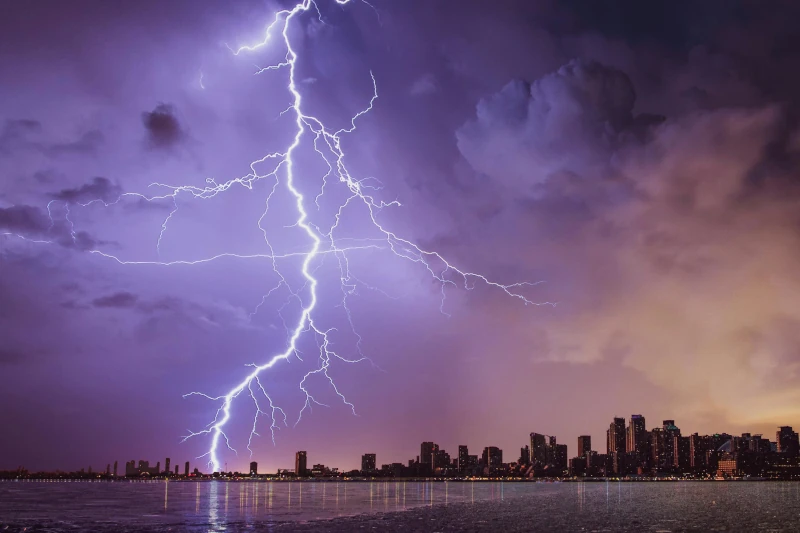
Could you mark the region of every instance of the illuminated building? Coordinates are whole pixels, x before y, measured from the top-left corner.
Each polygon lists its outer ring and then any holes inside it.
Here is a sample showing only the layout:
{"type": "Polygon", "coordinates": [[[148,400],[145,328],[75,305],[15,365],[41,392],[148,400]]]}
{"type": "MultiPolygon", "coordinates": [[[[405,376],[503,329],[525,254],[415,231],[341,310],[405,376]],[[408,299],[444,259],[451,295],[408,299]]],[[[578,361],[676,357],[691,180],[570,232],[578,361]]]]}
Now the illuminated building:
{"type": "Polygon", "coordinates": [[[691,448],[690,437],[685,437],[678,435],[673,438],[673,451],[674,455],[673,462],[673,466],[677,468],[680,473],[684,473],[689,471],[691,467],[691,448]]]}
{"type": "Polygon", "coordinates": [[[800,452],[800,443],[798,440],[798,433],[794,432],[792,426],[782,426],[776,433],[776,438],[777,450],[779,453],[786,454],[791,457],[796,457],[800,452]]]}
{"type": "Polygon", "coordinates": [[[546,435],[535,433],[530,433],[530,442],[531,462],[535,464],[545,465],[548,464],[547,444],[546,435]]]}
{"type": "Polygon", "coordinates": [[[578,457],[588,457],[592,450],[591,447],[591,436],[578,436],[578,457]]]}
{"type": "Polygon", "coordinates": [[[463,473],[468,467],[468,460],[469,454],[467,445],[458,445],[458,470],[463,473]]]}
{"type": "Polygon", "coordinates": [[[249,472],[251,476],[256,476],[257,474],[258,467],[257,462],[253,461],[251,462],[250,463],[250,472],[249,472]]]}
{"type": "Polygon", "coordinates": [[[307,469],[307,451],[296,451],[295,466],[295,474],[298,476],[305,476],[307,469]]]}
{"type": "Polygon", "coordinates": [[[641,415],[635,414],[631,416],[627,430],[626,447],[626,451],[630,454],[634,454],[635,466],[640,466],[644,467],[648,465],[650,456],[649,450],[650,440],[645,424],[645,418],[641,415]]]}
{"type": "Polygon", "coordinates": [[[689,439],[689,446],[690,466],[695,471],[704,471],[708,468],[707,454],[710,444],[710,438],[706,436],[701,436],[695,433],[688,437],[689,439]]]}
{"type": "Polygon", "coordinates": [[[419,462],[423,464],[433,465],[434,455],[435,452],[438,452],[439,446],[433,442],[421,442],[419,462]]]}
{"type": "Polygon", "coordinates": [[[530,449],[528,445],[522,447],[520,451],[520,457],[518,461],[520,465],[530,465],[530,449]]]}
{"type": "Polygon", "coordinates": [[[483,465],[494,468],[498,467],[502,465],[502,450],[498,448],[493,446],[489,446],[484,449],[482,457],[483,465]]]}
{"type": "Polygon", "coordinates": [[[610,454],[616,452],[624,452],[626,446],[625,423],[624,418],[615,417],[607,430],[607,452],[610,454]]]}
{"type": "Polygon", "coordinates": [[[363,454],[361,460],[361,472],[372,472],[376,470],[376,454],[363,454]]]}

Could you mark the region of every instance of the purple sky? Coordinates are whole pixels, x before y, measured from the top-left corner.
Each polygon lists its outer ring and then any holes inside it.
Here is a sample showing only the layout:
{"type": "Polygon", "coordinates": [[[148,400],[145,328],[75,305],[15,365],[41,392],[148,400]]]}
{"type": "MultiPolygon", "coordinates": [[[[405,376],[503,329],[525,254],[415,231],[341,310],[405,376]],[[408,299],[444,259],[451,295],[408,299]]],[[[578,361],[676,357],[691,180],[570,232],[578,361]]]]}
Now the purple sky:
{"type": "MultiPolygon", "coordinates": [[[[375,199],[403,204],[380,211],[383,226],[448,259],[454,265],[503,283],[545,280],[524,296],[558,306],[530,306],[479,283],[470,292],[449,286],[441,313],[441,287],[423,266],[397,257],[386,248],[346,253],[359,289],[348,301],[363,352],[374,364],[333,362],[329,372],[359,415],[355,416],[318,374],[308,382],[314,396],[331,407],[316,407],[292,428],[305,399],[298,380],[319,364],[311,339],[300,345],[302,353],[262,375],[262,382],[290,418],[273,445],[263,417],[252,447],[263,471],[292,467],[296,449],[308,450],[310,462],[354,469],[364,452],[378,453],[378,463],[405,461],[418,453],[420,440],[434,440],[453,454],[459,444],[500,446],[511,461],[532,431],[555,435],[575,453],[576,436],[589,433],[601,452],[610,417],[643,413],[650,428],[671,417],[684,432],[751,431],[774,435],[775,425],[800,425],[800,296],[798,75],[800,48],[793,24],[800,9],[795,2],[722,2],[606,3],[601,11],[582,2],[497,2],[432,0],[352,2],[346,6],[320,0],[320,11],[297,18],[289,31],[299,53],[297,76],[306,109],[337,130],[370,101],[373,71],[380,98],[343,143],[353,178],[381,180],[375,199]]],[[[218,403],[184,393],[224,394],[247,374],[246,363],[263,363],[286,347],[285,322],[297,321],[299,307],[285,291],[258,305],[279,280],[267,259],[224,258],[198,265],[123,265],[97,251],[128,261],[194,261],[224,253],[267,254],[260,220],[273,181],[233,187],[210,200],[185,195],[149,202],[121,193],[164,194],[150,183],[202,187],[247,175],[250,162],[287,146],[294,134],[286,69],[252,75],[285,57],[281,44],[236,56],[227,49],[256,41],[285,2],[79,2],[2,3],[0,14],[0,235],[0,283],[0,468],[71,469],[133,459],[196,461],[208,448],[208,438],[180,439],[212,422],[218,403]]],[[[331,255],[314,264],[320,281],[318,319],[323,328],[336,327],[335,348],[348,358],[358,357],[341,303],[338,266],[331,255]]],[[[296,186],[307,196],[314,224],[331,225],[343,195],[334,188],[314,207],[325,169],[307,143],[297,154],[296,186]]],[[[272,246],[283,253],[305,251],[308,241],[293,224],[294,200],[280,185],[263,222],[272,246]]],[[[244,394],[234,404],[226,431],[239,454],[221,454],[230,469],[246,469],[253,402],[244,394]]],[[[340,240],[377,238],[363,209],[351,209],[342,219],[340,240]]],[[[292,290],[303,292],[297,261],[282,264],[292,290]]]]}

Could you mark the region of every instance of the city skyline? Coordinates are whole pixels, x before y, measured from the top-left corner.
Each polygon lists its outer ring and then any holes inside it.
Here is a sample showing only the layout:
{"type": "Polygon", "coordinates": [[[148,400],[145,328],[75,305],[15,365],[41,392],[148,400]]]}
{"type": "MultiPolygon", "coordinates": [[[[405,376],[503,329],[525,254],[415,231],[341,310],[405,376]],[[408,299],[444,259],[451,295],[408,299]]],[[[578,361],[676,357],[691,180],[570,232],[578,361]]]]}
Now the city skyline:
{"type": "Polygon", "coordinates": [[[283,14],[259,1],[185,0],[42,2],[0,2],[0,337],[0,404],[0,468],[84,468],[146,457],[203,458],[247,472],[251,450],[261,469],[293,468],[295,451],[307,450],[309,463],[359,467],[360,449],[395,458],[434,438],[454,458],[460,444],[502,448],[505,460],[530,443],[529,432],[555,436],[574,453],[579,435],[591,436],[594,449],[606,443],[610,412],[627,421],[613,432],[614,447],[643,446],[654,421],[675,419],[682,432],[770,433],[782,425],[800,427],[798,339],[800,240],[800,112],[796,19],[800,3],[776,0],[782,10],[749,0],[657,3],[505,0],[504,9],[487,9],[485,1],[432,2],[303,1],[283,14]],[[627,429],[632,407],[648,418],[648,427],[627,429]]]}
{"type": "MultiPolygon", "coordinates": [[[[679,453],[696,456],[694,437],[716,437],[719,442],[713,449],[704,443],[704,451],[713,451],[721,445],[741,437],[762,439],[771,451],[786,452],[789,447],[793,457],[800,457],[800,441],[792,426],[776,426],[774,434],[744,432],[740,435],[724,431],[710,433],[681,431],[675,424],[675,419],[666,419],[647,430],[646,419],[642,414],[631,414],[627,419],[613,415],[603,441],[593,439],[592,435],[583,434],[576,437],[576,443],[572,445],[554,436],[532,431],[516,456],[515,448],[503,448],[489,444],[473,447],[468,443],[449,447],[454,453],[447,452],[447,447],[434,441],[422,441],[415,456],[391,457],[385,463],[380,453],[364,451],[358,457],[341,464],[324,460],[324,455],[316,457],[312,454],[310,458],[307,450],[293,452],[293,463],[272,468],[274,461],[253,457],[247,460],[245,468],[225,464],[221,472],[272,474],[287,472],[312,471],[309,465],[332,468],[342,474],[356,470],[378,472],[387,465],[411,466],[412,461],[430,468],[430,476],[438,468],[447,468],[467,462],[471,467],[484,466],[496,467],[502,464],[524,464],[556,462],[572,473],[572,461],[592,454],[604,456],[611,476],[625,470],[613,457],[615,451],[628,455],[626,461],[656,467],[665,467],[652,458],[660,454],[652,449],[654,438],[664,440],[660,435],[674,430],[687,448],[679,453]],[[612,438],[617,430],[621,430],[622,438],[612,438]],[[644,439],[637,441],[635,434],[644,439]]],[[[120,475],[137,476],[143,473],[153,476],[170,474],[187,476],[191,473],[208,475],[212,473],[202,458],[175,464],[174,473],[171,467],[171,458],[166,456],[163,470],[159,459],[153,467],[147,459],[125,461],[120,475]]],[[[666,440],[666,451],[661,451],[662,459],[671,465],[678,458],[674,443],[666,440]]],[[[116,460],[107,464],[106,469],[94,469],[95,473],[111,472],[112,464],[115,477],[120,463],[116,460]]],[[[39,469],[18,465],[29,471],[51,471],[78,472],[70,469],[39,469]]],[[[93,466],[80,468],[80,472],[92,473],[93,466]]]]}

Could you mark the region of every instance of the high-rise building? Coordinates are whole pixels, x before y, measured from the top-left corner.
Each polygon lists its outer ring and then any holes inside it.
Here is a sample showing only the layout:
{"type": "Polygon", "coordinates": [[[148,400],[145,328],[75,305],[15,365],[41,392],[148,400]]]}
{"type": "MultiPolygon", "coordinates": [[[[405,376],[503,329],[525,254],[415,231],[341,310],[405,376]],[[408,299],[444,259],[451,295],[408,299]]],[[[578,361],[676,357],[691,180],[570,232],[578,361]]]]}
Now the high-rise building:
{"type": "Polygon", "coordinates": [[[451,462],[449,454],[443,449],[438,449],[432,453],[432,468],[436,469],[439,468],[445,468],[449,467],[451,462]]]}
{"type": "Polygon", "coordinates": [[[469,454],[467,445],[458,445],[458,470],[463,473],[468,466],[468,460],[469,454]]]}
{"type": "Polygon", "coordinates": [[[625,421],[624,418],[615,417],[609,427],[607,434],[607,451],[609,454],[615,452],[624,452],[626,448],[625,421]]]}
{"type": "Polygon", "coordinates": [[[641,415],[633,414],[630,419],[627,431],[626,446],[626,451],[630,454],[634,454],[636,465],[631,466],[646,466],[649,462],[649,436],[645,424],[645,418],[641,415]]]}
{"type": "Polygon", "coordinates": [[[170,473],[170,470],[171,460],[168,456],[165,461],[165,472],[170,473]]]}
{"type": "Polygon", "coordinates": [[[361,460],[361,472],[372,472],[376,470],[376,454],[363,454],[361,460]]]}
{"type": "Polygon", "coordinates": [[[174,475],[177,476],[179,475],[179,465],[176,464],[174,470],[174,475]]]}
{"type": "Polygon", "coordinates": [[[800,453],[800,443],[798,440],[798,433],[794,432],[792,426],[782,426],[776,433],[776,438],[777,450],[779,453],[786,454],[791,457],[797,457],[800,453]]]}
{"type": "Polygon", "coordinates": [[[584,458],[588,456],[591,452],[591,436],[578,436],[578,457],[582,457],[584,458]]]}
{"type": "Polygon", "coordinates": [[[257,462],[253,461],[251,462],[250,463],[250,475],[252,476],[256,476],[258,472],[258,467],[257,462]]]}
{"type": "Polygon", "coordinates": [[[188,477],[190,472],[190,462],[186,460],[185,465],[184,475],[188,477]]]}
{"type": "Polygon", "coordinates": [[[530,465],[530,449],[528,444],[520,449],[520,457],[518,461],[520,465],[530,465]]]}
{"type": "Polygon", "coordinates": [[[107,464],[106,472],[106,476],[110,476],[111,470],[111,463],[107,464]]]}
{"type": "Polygon", "coordinates": [[[690,437],[685,437],[678,435],[673,438],[673,451],[674,455],[673,466],[679,470],[679,472],[684,473],[690,470],[691,466],[691,446],[690,437]]]}
{"type": "Polygon", "coordinates": [[[161,464],[159,460],[156,465],[156,469],[155,470],[157,474],[160,474],[161,472],[160,466],[161,464]]]}
{"type": "Polygon", "coordinates": [[[707,468],[707,453],[710,447],[710,439],[706,436],[700,436],[697,432],[688,437],[689,439],[689,445],[690,467],[696,471],[705,471],[707,468]]]}
{"type": "Polygon", "coordinates": [[[305,476],[307,469],[307,451],[296,451],[295,468],[295,474],[298,476],[305,476]]]}
{"type": "Polygon", "coordinates": [[[530,443],[531,462],[542,465],[548,464],[547,450],[548,448],[546,436],[542,434],[535,433],[531,433],[530,436],[531,445],[530,443]]]}
{"type": "Polygon", "coordinates": [[[495,467],[501,466],[502,462],[502,450],[493,446],[484,448],[482,458],[484,466],[495,467]]]}
{"type": "Polygon", "coordinates": [[[567,470],[568,466],[568,448],[566,444],[555,444],[552,446],[551,457],[552,457],[550,463],[560,469],[562,472],[567,470]]]}
{"type": "Polygon", "coordinates": [[[113,476],[116,477],[117,477],[118,473],[118,462],[116,461],[114,462],[113,471],[113,476]]]}
{"type": "Polygon", "coordinates": [[[664,434],[663,443],[663,447],[664,453],[663,457],[664,461],[662,465],[658,465],[660,469],[667,470],[679,466],[676,458],[678,453],[675,448],[676,442],[675,437],[681,436],[680,429],[675,425],[674,420],[663,420],[662,430],[664,434]]]}
{"type": "Polygon", "coordinates": [[[433,460],[433,453],[438,450],[438,446],[433,442],[422,442],[421,444],[419,462],[422,464],[432,464],[433,460]]]}

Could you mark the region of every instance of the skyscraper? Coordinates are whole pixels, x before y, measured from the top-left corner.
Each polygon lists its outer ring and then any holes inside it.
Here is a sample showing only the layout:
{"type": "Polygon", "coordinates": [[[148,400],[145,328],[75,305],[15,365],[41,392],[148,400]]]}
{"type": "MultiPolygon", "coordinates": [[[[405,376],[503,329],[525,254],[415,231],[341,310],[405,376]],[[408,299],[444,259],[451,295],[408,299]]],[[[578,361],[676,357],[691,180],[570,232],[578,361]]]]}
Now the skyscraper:
{"type": "Polygon", "coordinates": [[[591,436],[578,436],[578,457],[587,457],[591,452],[591,436]]]}
{"type": "Polygon", "coordinates": [[[117,477],[118,473],[118,463],[116,460],[114,463],[113,469],[113,473],[114,477],[117,477]]]}
{"type": "Polygon", "coordinates": [[[530,449],[528,445],[525,446],[520,449],[520,457],[518,461],[520,465],[530,465],[530,449]]]}
{"type": "Polygon", "coordinates": [[[482,459],[483,459],[484,466],[495,467],[499,467],[502,463],[502,450],[493,446],[484,448],[482,459]]]}
{"type": "Polygon", "coordinates": [[[179,465],[176,464],[174,470],[174,475],[177,476],[179,475],[179,465]]]}
{"type": "Polygon", "coordinates": [[[185,463],[185,473],[184,475],[188,477],[189,476],[190,468],[190,463],[191,462],[187,461],[185,463]]]}
{"type": "Polygon", "coordinates": [[[701,436],[697,433],[693,433],[689,438],[689,443],[690,467],[696,471],[702,471],[706,469],[707,465],[707,452],[709,451],[710,443],[709,437],[705,436],[701,436]]]}
{"type": "Polygon", "coordinates": [[[437,451],[439,447],[433,442],[422,442],[421,445],[419,462],[422,464],[433,464],[433,453],[437,451]]]}
{"type": "Polygon", "coordinates": [[[607,452],[610,454],[616,452],[625,452],[626,448],[625,422],[624,418],[615,417],[609,427],[607,434],[607,452]]]}
{"type": "Polygon", "coordinates": [[[531,433],[530,436],[531,443],[530,448],[532,463],[537,463],[541,465],[545,465],[548,464],[547,449],[548,449],[546,435],[535,433],[531,433]]]}
{"type": "Polygon", "coordinates": [[[251,462],[250,463],[250,475],[252,476],[256,476],[257,474],[258,467],[257,462],[253,461],[251,462]]]}
{"type": "Polygon", "coordinates": [[[779,453],[786,454],[791,457],[796,457],[800,452],[800,444],[798,440],[798,433],[794,432],[792,426],[782,426],[776,433],[776,438],[777,450],[779,453]]]}
{"type": "Polygon", "coordinates": [[[467,467],[469,460],[469,454],[467,445],[458,445],[458,470],[463,473],[467,467]]]}
{"type": "Polygon", "coordinates": [[[295,468],[295,474],[298,476],[305,476],[307,469],[307,451],[296,451],[295,468]]]}
{"type": "Polygon", "coordinates": [[[372,472],[376,470],[376,454],[363,454],[361,461],[361,472],[372,472]]]}
{"type": "Polygon", "coordinates": [[[171,459],[168,457],[167,456],[165,463],[165,472],[169,474],[170,472],[171,459]]]}
{"type": "Polygon", "coordinates": [[[635,414],[631,416],[627,432],[626,447],[626,451],[634,456],[637,464],[634,466],[646,466],[649,462],[649,436],[646,428],[644,416],[635,414]]]}
{"type": "Polygon", "coordinates": [[[662,428],[664,436],[663,439],[663,449],[664,453],[663,458],[663,464],[659,465],[662,469],[667,470],[678,466],[676,456],[676,446],[677,442],[675,438],[681,436],[680,429],[675,425],[674,420],[664,420],[662,428]]]}

